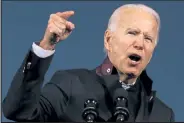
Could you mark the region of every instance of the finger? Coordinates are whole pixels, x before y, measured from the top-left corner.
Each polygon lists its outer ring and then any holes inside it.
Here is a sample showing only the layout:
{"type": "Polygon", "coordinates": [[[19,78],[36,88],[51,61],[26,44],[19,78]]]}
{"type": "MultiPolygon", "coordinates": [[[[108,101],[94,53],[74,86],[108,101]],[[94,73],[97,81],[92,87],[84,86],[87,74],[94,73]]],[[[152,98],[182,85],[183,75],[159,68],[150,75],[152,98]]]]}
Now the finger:
{"type": "Polygon", "coordinates": [[[72,30],[76,27],[75,26],[72,22],[66,21],[66,28],[70,30],[72,30]]]}
{"type": "Polygon", "coordinates": [[[65,33],[65,35],[70,35],[72,32],[72,30],[66,30],[65,33]]]}
{"type": "Polygon", "coordinates": [[[57,27],[54,23],[51,23],[48,28],[49,28],[50,33],[57,34],[55,35],[60,36],[64,33],[64,29],[61,29],[57,27]]]}
{"type": "Polygon", "coordinates": [[[52,21],[53,24],[54,22],[54,26],[55,26],[61,30],[66,30],[66,25],[62,23],[60,23],[57,21],[52,21]]]}
{"type": "Polygon", "coordinates": [[[66,24],[66,20],[55,14],[51,14],[50,19],[51,23],[52,21],[56,21],[62,24],[66,24]]]}
{"type": "Polygon", "coordinates": [[[60,12],[56,13],[57,15],[66,19],[67,19],[73,15],[74,15],[75,12],[73,11],[67,11],[63,12],[60,12]]]}
{"type": "Polygon", "coordinates": [[[57,22],[61,24],[65,24],[67,29],[72,30],[75,28],[75,25],[72,23],[62,18],[55,14],[52,14],[51,17],[51,23],[52,21],[57,22]]]}
{"type": "Polygon", "coordinates": [[[64,27],[70,30],[72,30],[76,27],[75,26],[72,22],[67,21],[63,19],[63,21],[60,17],[54,16],[53,15],[52,20],[50,20],[51,24],[53,21],[57,26],[58,27],[60,28],[60,25],[64,25],[62,24],[66,25],[66,27],[64,27]],[[65,21],[65,22],[64,23],[64,21],[65,21]]]}

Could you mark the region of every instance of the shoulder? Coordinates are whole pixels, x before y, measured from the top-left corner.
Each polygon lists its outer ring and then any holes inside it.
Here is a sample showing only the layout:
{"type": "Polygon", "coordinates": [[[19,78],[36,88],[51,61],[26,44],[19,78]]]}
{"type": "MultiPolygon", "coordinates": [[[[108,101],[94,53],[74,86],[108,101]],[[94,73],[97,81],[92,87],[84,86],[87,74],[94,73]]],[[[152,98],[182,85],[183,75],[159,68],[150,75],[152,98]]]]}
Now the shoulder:
{"type": "Polygon", "coordinates": [[[53,78],[58,77],[61,79],[62,77],[66,78],[69,77],[77,77],[86,75],[90,75],[93,71],[88,69],[82,68],[78,68],[80,69],[71,69],[63,70],[59,70],[54,73],[53,78]]]}
{"type": "Polygon", "coordinates": [[[90,77],[93,73],[94,74],[96,73],[91,70],[83,68],[78,68],[80,69],[74,69],[60,70],[56,71],[52,77],[50,82],[57,84],[61,83],[60,84],[64,82],[64,83],[69,82],[69,83],[73,81],[75,81],[80,78],[90,77]]]}
{"type": "Polygon", "coordinates": [[[80,68],[82,69],[74,69],[60,70],[56,71],[51,78],[51,80],[47,83],[47,87],[49,84],[49,86],[53,86],[53,85],[59,89],[61,91],[65,92],[67,95],[71,93],[71,91],[73,88],[73,87],[75,88],[86,83],[92,83],[92,79],[89,78],[92,78],[91,75],[93,72],[92,70],[84,69],[80,68]]]}
{"type": "Polygon", "coordinates": [[[168,111],[171,111],[171,107],[170,107],[158,97],[155,97],[155,104],[158,105],[168,111]]]}
{"type": "Polygon", "coordinates": [[[155,101],[155,105],[159,108],[157,109],[161,109],[158,111],[160,111],[164,114],[168,116],[170,119],[170,121],[174,121],[175,119],[175,115],[173,109],[170,107],[164,102],[160,99],[161,98],[156,97],[154,103],[155,101]]]}

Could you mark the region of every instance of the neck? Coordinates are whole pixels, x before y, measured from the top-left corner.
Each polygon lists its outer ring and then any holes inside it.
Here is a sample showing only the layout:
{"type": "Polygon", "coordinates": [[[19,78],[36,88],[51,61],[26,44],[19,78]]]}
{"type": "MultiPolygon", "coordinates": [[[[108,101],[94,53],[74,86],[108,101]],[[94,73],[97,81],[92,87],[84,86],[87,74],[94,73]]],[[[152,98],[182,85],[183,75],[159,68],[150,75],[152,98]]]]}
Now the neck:
{"type": "Polygon", "coordinates": [[[120,80],[121,81],[122,81],[126,84],[130,84],[134,83],[137,79],[137,77],[136,77],[132,74],[125,74],[121,72],[118,71],[119,76],[120,80]]]}

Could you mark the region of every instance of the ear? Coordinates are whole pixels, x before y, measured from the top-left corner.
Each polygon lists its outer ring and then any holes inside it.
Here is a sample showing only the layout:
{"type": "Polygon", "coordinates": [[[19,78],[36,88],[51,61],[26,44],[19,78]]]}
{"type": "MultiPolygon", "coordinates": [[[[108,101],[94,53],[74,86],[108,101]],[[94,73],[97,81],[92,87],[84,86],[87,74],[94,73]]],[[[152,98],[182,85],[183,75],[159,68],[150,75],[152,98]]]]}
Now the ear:
{"type": "Polygon", "coordinates": [[[112,35],[111,31],[107,29],[105,32],[104,37],[104,46],[107,51],[107,52],[111,51],[111,45],[112,35]]]}

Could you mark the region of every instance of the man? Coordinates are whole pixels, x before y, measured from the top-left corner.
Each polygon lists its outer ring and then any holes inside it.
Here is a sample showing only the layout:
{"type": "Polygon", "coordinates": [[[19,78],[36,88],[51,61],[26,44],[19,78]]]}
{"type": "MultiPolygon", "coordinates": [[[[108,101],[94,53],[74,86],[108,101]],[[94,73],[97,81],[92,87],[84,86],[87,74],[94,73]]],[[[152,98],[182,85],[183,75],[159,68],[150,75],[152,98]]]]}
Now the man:
{"type": "Polygon", "coordinates": [[[158,40],[159,35],[160,19],[158,14],[152,9],[147,6],[140,4],[129,4],[120,7],[114,11],[109,21],[108,27],[104,36],[104,45],[107,56],[103,64],[98,67],[94,70],[81,69],[63,70],[57,71],[49,82],[41,90],[41,86],[46,72],[51,62],[55,50],[55,46],[61,41],[67,38],[75,27],[75,25],[67,20],[70,16],[74,15],[74,11],[59,12],[55,14],[51,14],[45,34],[40,43],[33,43],[32,49],[25,58],[20,68],[17,72],[13,80],[7,95],[3,103],[3,110],[5,117],[12,120],[19,121],[76,121],[80,122],[84,121],[82,116],[84,109],[84,102],[89,99],[94,99],[100,105],[97,109],[99,118],[103,121],[110,121],[114,115],[114,98],[112,94],[119,88],[125,90],[122,94],[128,93],[127,99],[129,103],[127,107],[129,114],[127,121],[134,122],[142,121],[149,122],[174,122],[174,114],[171,108],[170,108],[159,99],[156,96],[156,92],[152,90],[152,80],[147,75],[145,69],[150,61],[158,40]],[[56,40],[52,40],[54,36],[56,40]]]}

